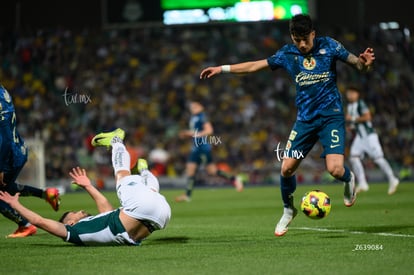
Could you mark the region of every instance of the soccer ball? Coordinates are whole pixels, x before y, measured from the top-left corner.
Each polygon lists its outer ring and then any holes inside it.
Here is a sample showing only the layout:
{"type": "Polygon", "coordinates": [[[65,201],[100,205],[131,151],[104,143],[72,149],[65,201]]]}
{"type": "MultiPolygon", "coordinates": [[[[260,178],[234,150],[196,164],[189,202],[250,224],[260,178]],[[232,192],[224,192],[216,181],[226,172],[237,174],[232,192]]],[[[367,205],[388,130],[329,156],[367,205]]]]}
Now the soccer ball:
{"type": "Polygon", "coordinates": [[[313,190],[308,192],[302,197],[301,206],[301,211],[308,217],[314,219],[321,219],[327,216],[330,212],[331,208],[331,204],[329,196],[325,193],[319,190],[313,190]]]}

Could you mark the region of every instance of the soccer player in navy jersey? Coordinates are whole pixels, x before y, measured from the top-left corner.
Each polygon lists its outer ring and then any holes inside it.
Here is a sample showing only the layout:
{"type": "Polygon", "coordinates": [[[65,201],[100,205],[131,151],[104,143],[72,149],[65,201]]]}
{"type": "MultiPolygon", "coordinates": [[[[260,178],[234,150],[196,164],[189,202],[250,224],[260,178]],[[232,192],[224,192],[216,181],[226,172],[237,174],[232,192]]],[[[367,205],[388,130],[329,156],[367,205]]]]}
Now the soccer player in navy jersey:
{"type": "MultiPolygon", "coordinates": [[[[0,190],[13,194],[19,193],[23,196],[35,196],[46,200],[52,207],[56,211],[58,212],[60,201],[58,188],[48,188],[44,190],[30,186],[16,183],[17,177],[27,161],[28,154],[28,150],[17,129],[16,117],[15,110],[12,98],[6,89],[0,85],[0,190]]],[[[0,200],[0,213],[11,220],[18,224],[17,230],[6,237],[12,238],[25,237],[35,234],[37,230],[35,226],[31,224],[6,203],[0,200]]]]}
{"type": "Polygon", "coordinates": [[[312,20],[309,15],[303,14],[294,15],[289,24],[289,30],[293,44],[287,44],[267,59],[205,68],[200,75],[201,79],[210,78],[221,73],[230,73],[239,74],[256,72],[268,68],[275,70],[283,67],[292,78],[296,86],[296,105],[298,109],[296,121],[288,138],[281,167],[280,184],[281,192],[284,208],[283,215],[275,227],[275,236],[282,236],[287,232],[288,226],[297,214],[297,210],[294,205],[293,194],[296,188],[295,172],[304,158],[319,139],[324,149],[321,157],[325,158],[326,168],[331,175],[344,183],[344,204],[349,207],[354,204],[356,198],[354,174],[344,165],[345,137],[345,123],[342,99],[336,84],[336,61],[342,61],[362,72],[367,72],[375,59],[373,48],[368,48],[358,56],[351,53],[339,42],[329,37],[317,37],[312,20]]]}
{"type": "Polygon", "coordinates": [[[204,111],[204,105],[199,100],[193,99],[189,105],[191,116],[189,126],[190,130],[184,130],[180,132],[180,138],[191,138],[193,142],[193,146],[186,165],[186,174],[187,180],[186,193],[176,197],[176,202],[190,201],[195,183],[196,173],[198,166],[202,165],[206,165],[206,170],[209,175],[216,175],[224,178],[227,180],[231,181],[238,192],[243,191],[243,184],[239,177],[231,175],[217,168],[217,167],[212,158],[212,145],[209,138],[214,132],[212,124],[208,119],[206,114],[204,111]]]}

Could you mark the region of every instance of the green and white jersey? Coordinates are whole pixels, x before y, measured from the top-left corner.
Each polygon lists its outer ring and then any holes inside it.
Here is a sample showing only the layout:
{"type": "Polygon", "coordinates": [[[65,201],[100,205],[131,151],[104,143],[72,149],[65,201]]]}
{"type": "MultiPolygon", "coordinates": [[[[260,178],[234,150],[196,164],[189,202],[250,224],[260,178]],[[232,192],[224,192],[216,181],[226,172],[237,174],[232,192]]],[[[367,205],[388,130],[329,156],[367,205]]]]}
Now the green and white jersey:
{"type": "MultiPolygon", "coordinates": [[[[365,113],[369,111],[369,109],[365,102],[361,99],[357,101],[352,103],[347,104],[347,114],[351,116],[353,120],[361,116],[365,113]]],[[[351,124],[352,129],[353,127],[359,137],[365,137],[369,135],[370,134],[375,132],[371,121],[366,121],[368,122],[363,122],[359,123],[353,122],[351,124]]]]}
{"type": "Polygon", "coordinates": [[[80,245],[123,245],[127,244],[132,245],[139,245],[141,242],[136,242],[131,239],[126,231],[119,218],[120,209],[111,211],[99,214],[99,215],[87,217],[81,220],[73,226],[65,225],[67,229],[68,233],[65,241],[80,245]]]}
{"type": "Polygon", "coordinates": [[[122,208],[123,213],[133,218],[138,220],[147,227],[150,231],[159,230],[165,228],[169,221],[171,216],[171,209],[167,201],[164,196],[154,190],[158,188],[159,184],[157,179],[152,174],[147,177],[143,177],[139,175],[132,175],[124,177],[117,182],[117,194],[121,204],[121,208],[94,216],[90,216],[83,219],[78,222],[73,226],[65,225],[68,232],[65,241],[80,245],[139,245],[141,241],[135,241],[131,239],[123,226],[119,217],[121,209],[122,208]],[[156,182],[150,183],[151,180],[156,182]]]}

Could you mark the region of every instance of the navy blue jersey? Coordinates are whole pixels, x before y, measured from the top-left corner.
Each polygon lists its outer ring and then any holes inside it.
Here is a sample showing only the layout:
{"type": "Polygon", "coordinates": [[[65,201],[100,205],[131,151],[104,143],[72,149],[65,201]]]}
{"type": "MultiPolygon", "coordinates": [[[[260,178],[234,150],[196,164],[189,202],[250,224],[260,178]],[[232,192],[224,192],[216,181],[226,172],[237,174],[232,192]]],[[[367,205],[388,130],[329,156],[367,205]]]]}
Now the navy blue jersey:
{"type": "Polygon", "coordinates": [[[17,131],[15,109],[10,95],[4,87],[0,86],[0,172],[5,172],[4,181],[10,183],[15,181],[19,172],[27,160],[27,149],[22,138],[17,131]]]}
{"type": "Polygon", "coordinates": [[[15,111],[11,96],[9,94],[7,90],[2,86],[0,86],[0,123],[3,121],[7,120],[7,119],[12,117],[15,111]]]}
{"type": "MultiPolygon", "coordinates": [[[[200,113],[192,115],[190,119],[189,125],[190,131],[191,129],[194,133],[196,135],[204,130],[204,124],[208,122],[208,118],[204,112],[200,112],[200,113]]],[[[193,151],[198,150],[206,151],[211,149],[211,145],[208,140],[208,137],[199,137],[195,138],[194,136],[193,141],[193,151]]]]}
{"type": "Polygon", "coordinates": [[[279,68],[284,68],[292,78],[296,86],[296,105],[298,109],[297,118],[298,121],[309,121],[320,115],[343,114],[342,100],[336,82],[337,75],[336,70],[336,61],[340,60],[345,62],[349,55],[349,51],[345,49],[341,43],[329,37],[317,37],[314,41],[314,46],[312,50],[305,55],[301,53],[294,44],[285,45],[272,56],[267,59],[268,64],[273,71],[279,68]]]}

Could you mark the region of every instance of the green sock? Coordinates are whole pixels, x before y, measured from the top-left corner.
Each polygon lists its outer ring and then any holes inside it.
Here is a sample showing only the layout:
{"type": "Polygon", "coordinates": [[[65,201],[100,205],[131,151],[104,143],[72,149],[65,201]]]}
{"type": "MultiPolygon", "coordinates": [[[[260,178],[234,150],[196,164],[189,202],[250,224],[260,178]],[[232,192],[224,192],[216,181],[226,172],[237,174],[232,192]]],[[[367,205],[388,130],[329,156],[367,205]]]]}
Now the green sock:
{"type": "Polygon", "coordinates": [[[192,177],[188,177],[187,181],[187,185],[186,194],[188,197],[191,197],[195,182],[195,176],[190,176],[192,177]]]}

